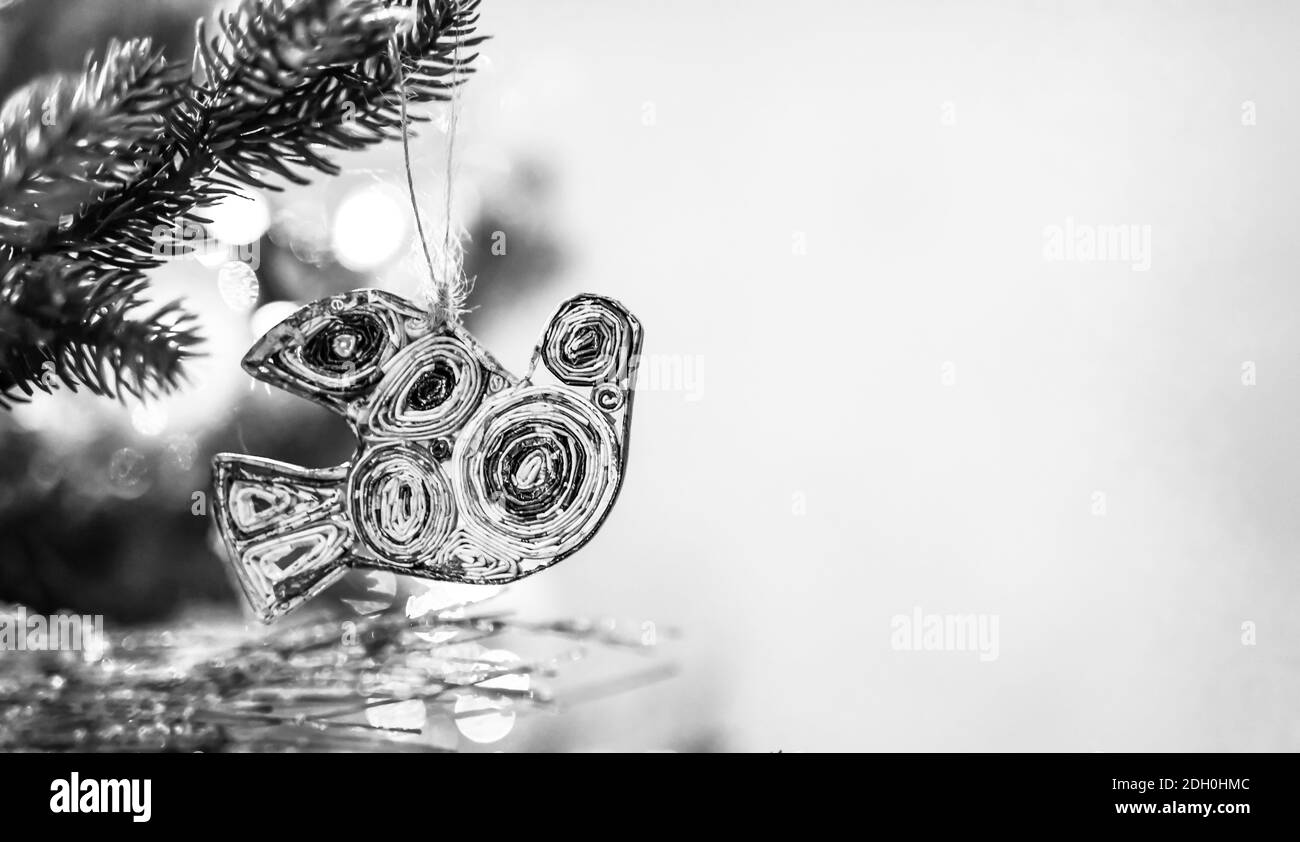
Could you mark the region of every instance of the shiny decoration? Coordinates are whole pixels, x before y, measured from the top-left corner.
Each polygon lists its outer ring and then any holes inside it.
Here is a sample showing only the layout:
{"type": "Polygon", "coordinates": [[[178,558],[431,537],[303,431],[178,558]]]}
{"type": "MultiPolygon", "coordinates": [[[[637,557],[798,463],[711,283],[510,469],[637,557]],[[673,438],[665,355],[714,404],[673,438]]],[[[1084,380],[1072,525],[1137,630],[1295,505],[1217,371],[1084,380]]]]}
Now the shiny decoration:
{"type": "Polygon", "coordinates": [[[333,468],[307,469],[259,457],[224,453],[215,457],[216,520],[235,571],[252,608],[266,622],[297,607],[355,567],[379,569],[431,579],[476,584],[502,584],[530,575],[577,551],[594,535],[616,500],[625,468],[634,383],[642,336],[640,323],[615,300],[582,294],[564,303],[545,329],[524,379],[510,374],[456,321],[431,326],[425,313],[409,301],[378,290],[361,290],[313,302],[269,331],[247,354],[242,365],[255,378],[327,406],[347,418],[360,442],[353,460],[333,468]]]}
{"type": "MultiPolygon", "coordinates": [[[[517,724],[537,713],[553,713],[575,702],[617,694],[672,676],[676,666],[642,631],[650,623],[618,624],[611,620],[572,618],[530,623],[483,605],[459,602],[413,617],[391,612],[341,621],[333,616],[251,631],[240,618],[202,615],[158,629],[118,629],[110,623],[101,638],[80,650],[3,652],[5,669],[0,670],[0,751],[168,751],[175,752],[403,750],[443,752],[506,739],[530,739],[517,724]]],[[[0,627],[23,628],[32,614],[21,606],[0,604],[0,627]]]]}

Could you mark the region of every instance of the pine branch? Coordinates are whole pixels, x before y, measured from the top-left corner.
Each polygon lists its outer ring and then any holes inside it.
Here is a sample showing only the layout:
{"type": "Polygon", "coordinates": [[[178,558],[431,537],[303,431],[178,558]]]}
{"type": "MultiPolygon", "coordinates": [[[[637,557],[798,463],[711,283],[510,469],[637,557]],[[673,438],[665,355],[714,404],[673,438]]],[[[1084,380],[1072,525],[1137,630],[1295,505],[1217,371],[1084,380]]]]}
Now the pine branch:
{"type": "Polygon", "coordinates": [[[54,232],[62,218],[74,215],[98,196],[128,183],[162,151],[159,136],[163,113],[178,101],[174,91],[183,77],[179,67],[168,65],[145,39],[109,45],[101,62],[89,56],[81,77],[61,76],[38,81],[13,95],[0,119],[0,243],[14,249],[35,246],[54,232]]]}
{"type": "MultiPolygon", "coordinates": [[[[220,165],[223,173],[243,181],[249,172],[265,170],[297,183],[306,180],[281,165],[285,161],[334,176],[339,168],[314,152],[314,147],[356,149],[395,137],[401,122],[397,72],[393,53],[384,49],[393,35],[386,27],[381,38],[377,39],[358,61],[328,67],[305,83],[263,103],[247,96],[216,116],[238,129],[238,139],[220,165]],[[260,131],[250,135],[241,128],[251,121],[258,123],[260,131]],[[254,114],[241,113],[251,106],[254,114]]],[[[390,2],[389,17],[401,7],[408,15],[403,33],[398,37],[396,55],[401,60],[408,102],[446,101],[474,69],[470,66],[477,54],[461,54],[486,40],[472,35],[477,19],[478,0],[468,0],[460,5],[422,1],[410,7],[390,2]]],[[[210,52],[201,55],[203,65],[212,66],[210,52]]],[[[259,186],[271,186],[259,179],[259,186]]]]}
{"type": "Polygon", "coordinates": [[[400,123],[395,70],[387,48],[397,35],[410,101],[444,100],[466,78],[475,55],[465,53],[485,39],[472,36],[478,0],[349,0],[246,0],[237,11],[219,20],[220,35],[210,38],[201,24],[194,62],[194,78],[164,120],[171,145],[127,183],[84,211],[67,230],[59,232],[31,251],[72,253],[123,268],[148,268],[162,263],[160,237],[181,223],[206,221],[196,212],[245,185],[276,190],[275,177],[298,185],[307,182],[302,169],[335,176],[339,168],[321,154],[321,148],[357,149],[389,138],[400,123]],[[400,35],[405,10],[409,29],[400,35]]]}
{"type": "Polygon", "coordinates": [[[191,320],[176,301],[146,312],[144,295],[148,282],[142,273],[125,270],[102,271],[92,265],[50,258],[37,263],[0,263],[0,408],[27,400],[38,389],[49,393],[61,383],[73,391],[82,385],[95,394],[123,398],[127,395],[143,398],[176,387],[182,378],[181,365],[200,341],[191,320]]]}

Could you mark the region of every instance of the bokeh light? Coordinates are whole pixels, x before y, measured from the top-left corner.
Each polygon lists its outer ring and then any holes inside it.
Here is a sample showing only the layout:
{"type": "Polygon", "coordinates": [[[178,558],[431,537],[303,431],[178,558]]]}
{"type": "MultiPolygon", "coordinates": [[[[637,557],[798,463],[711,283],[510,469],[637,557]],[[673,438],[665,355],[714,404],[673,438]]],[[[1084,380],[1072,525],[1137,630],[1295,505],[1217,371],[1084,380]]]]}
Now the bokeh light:
{"type": "Polygon", "coordinates": [[[109,460],[107,473],[111,491],[116,496],[129,499],[137,497],[146,492],[149,488],[147,459],[143,453],[133,448],[126,447],[119,449],[112,454],[109,460]]]}
{"type": "Polygon", "coordinates": [[[218,287],[222,300],[235,312],[247,312],[255,306],[260,296],[260,285],[255,271],[249,264],[234,260],[223,263],[218,273],[218,287]]]}
{"type": "Polygon", "coordinates": [[[386,704],[380,704],[366,708],[365,714],[367,722],[374,728],[395,729],[418,731],[424,728],[427,716],[426,704],[419,699],[410,699],[386,704]]]}
{"type": "MultiPolygon", "coordinates": [[[[504,739],[513,728],[517,716],[512,709],[513,703],[509,698],[488,698],[481,695],[462,695],[457,700],[454,707],[457,728],[466,739],[479,744],[490,744],[504,739]]],[[[528,675],[512,673],[476,683],[476,687],[481,691],[501,690],[527,692],[530,688],[530,679],[528,675]]],[[[506,650],[487,650],[480,655],[480,660],[501,669],[508,668],[519,660],[518,655],[506,650]]]]}
{"type": "Polygon", "coordinates": [[[260,192],[251,192],[245,195],[228,196],[215,205],[202,209],[200,215],[210,220],[207,231],[223,243],[230,245],[247,245],[260,239],[270,225],[270,210],[267,200],[260,192]]]}
{"type": "Polygon", "coordinates": [[[290,301],[272,301],[258,308],[251,316],[249,325],[252,335],[261,337],[282,321],[295,313],[300,305],[290,301]]]}
{"type": "Polygon", "coordinates": [[[378,268],[393,258],[407,241],[410,210],[401,205],[392,190],[378,185],[365,185],[348,194],[336,209],[332,227],[332,244],[335,257],[341,265],[354,271],[364,271],[378,268]]]}
{"type": "Polygon", "coordinates": [[[164,454],[167,464],[178,471],[189,471],[194,465],[197,453],[197,446],[193,437],[183,433],[172,436],[167,442],[164,449],[164,454]]]}
{"type": "Polygon", "coordinates": [[[162,406],[155,404],[137,406],[132,412],[132,426],[139,434],[147,436],[156,436],[166,428],[168,420],[168,414],[162,406]]]}

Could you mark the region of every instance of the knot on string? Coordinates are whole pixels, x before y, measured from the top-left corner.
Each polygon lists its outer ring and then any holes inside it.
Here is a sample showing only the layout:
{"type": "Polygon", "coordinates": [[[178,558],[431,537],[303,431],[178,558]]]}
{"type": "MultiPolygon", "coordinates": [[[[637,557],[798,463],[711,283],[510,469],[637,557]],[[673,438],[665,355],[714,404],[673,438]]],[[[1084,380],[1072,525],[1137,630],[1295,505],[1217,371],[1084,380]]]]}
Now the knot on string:
{"type": "MultiPolygon", "coordinates": [[[[429,267],[429,276],[421,285],[421,296],[429,312],[431,325],[437,326],[445,321],[459,322],[467,309],[464,305],[472,288],[472,280],[464,274],[464,265],[466,232],[458,230],[454,236],[449,233],[441,244],[424,242],[424,248],[429,267]]],[[[453,229],[448,225],[448,233],[453,229]]]]}

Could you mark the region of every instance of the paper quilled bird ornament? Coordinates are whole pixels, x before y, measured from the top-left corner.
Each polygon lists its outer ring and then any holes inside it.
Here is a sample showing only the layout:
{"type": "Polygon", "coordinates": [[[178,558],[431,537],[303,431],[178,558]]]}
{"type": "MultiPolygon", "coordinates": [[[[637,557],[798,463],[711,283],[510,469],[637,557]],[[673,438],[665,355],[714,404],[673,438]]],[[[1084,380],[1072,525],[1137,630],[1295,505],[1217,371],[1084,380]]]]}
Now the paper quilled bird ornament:
{"type": "Polygon", "coordinates": [[[294,609],[355,568],[372,568],[448,582],[498,584],[525,578],[576,552],[596,533],[615,502],[626,467],[632,400],[643,329],[633,315],[613,299],[583,293],[564,302],[544,330],[525,378],[513,376],[455,319],[432,325],[426,312],[401,296],[366,288],[312,302],[268,332],[244,357],[243,366],[254,378],[326,406],[347,418],[359,442],[352,460],[335,468],[309,469],[257,456],[223,453],[214,457],[215,517],[234,572],[254,612],[266,623],[294,609]]]}

